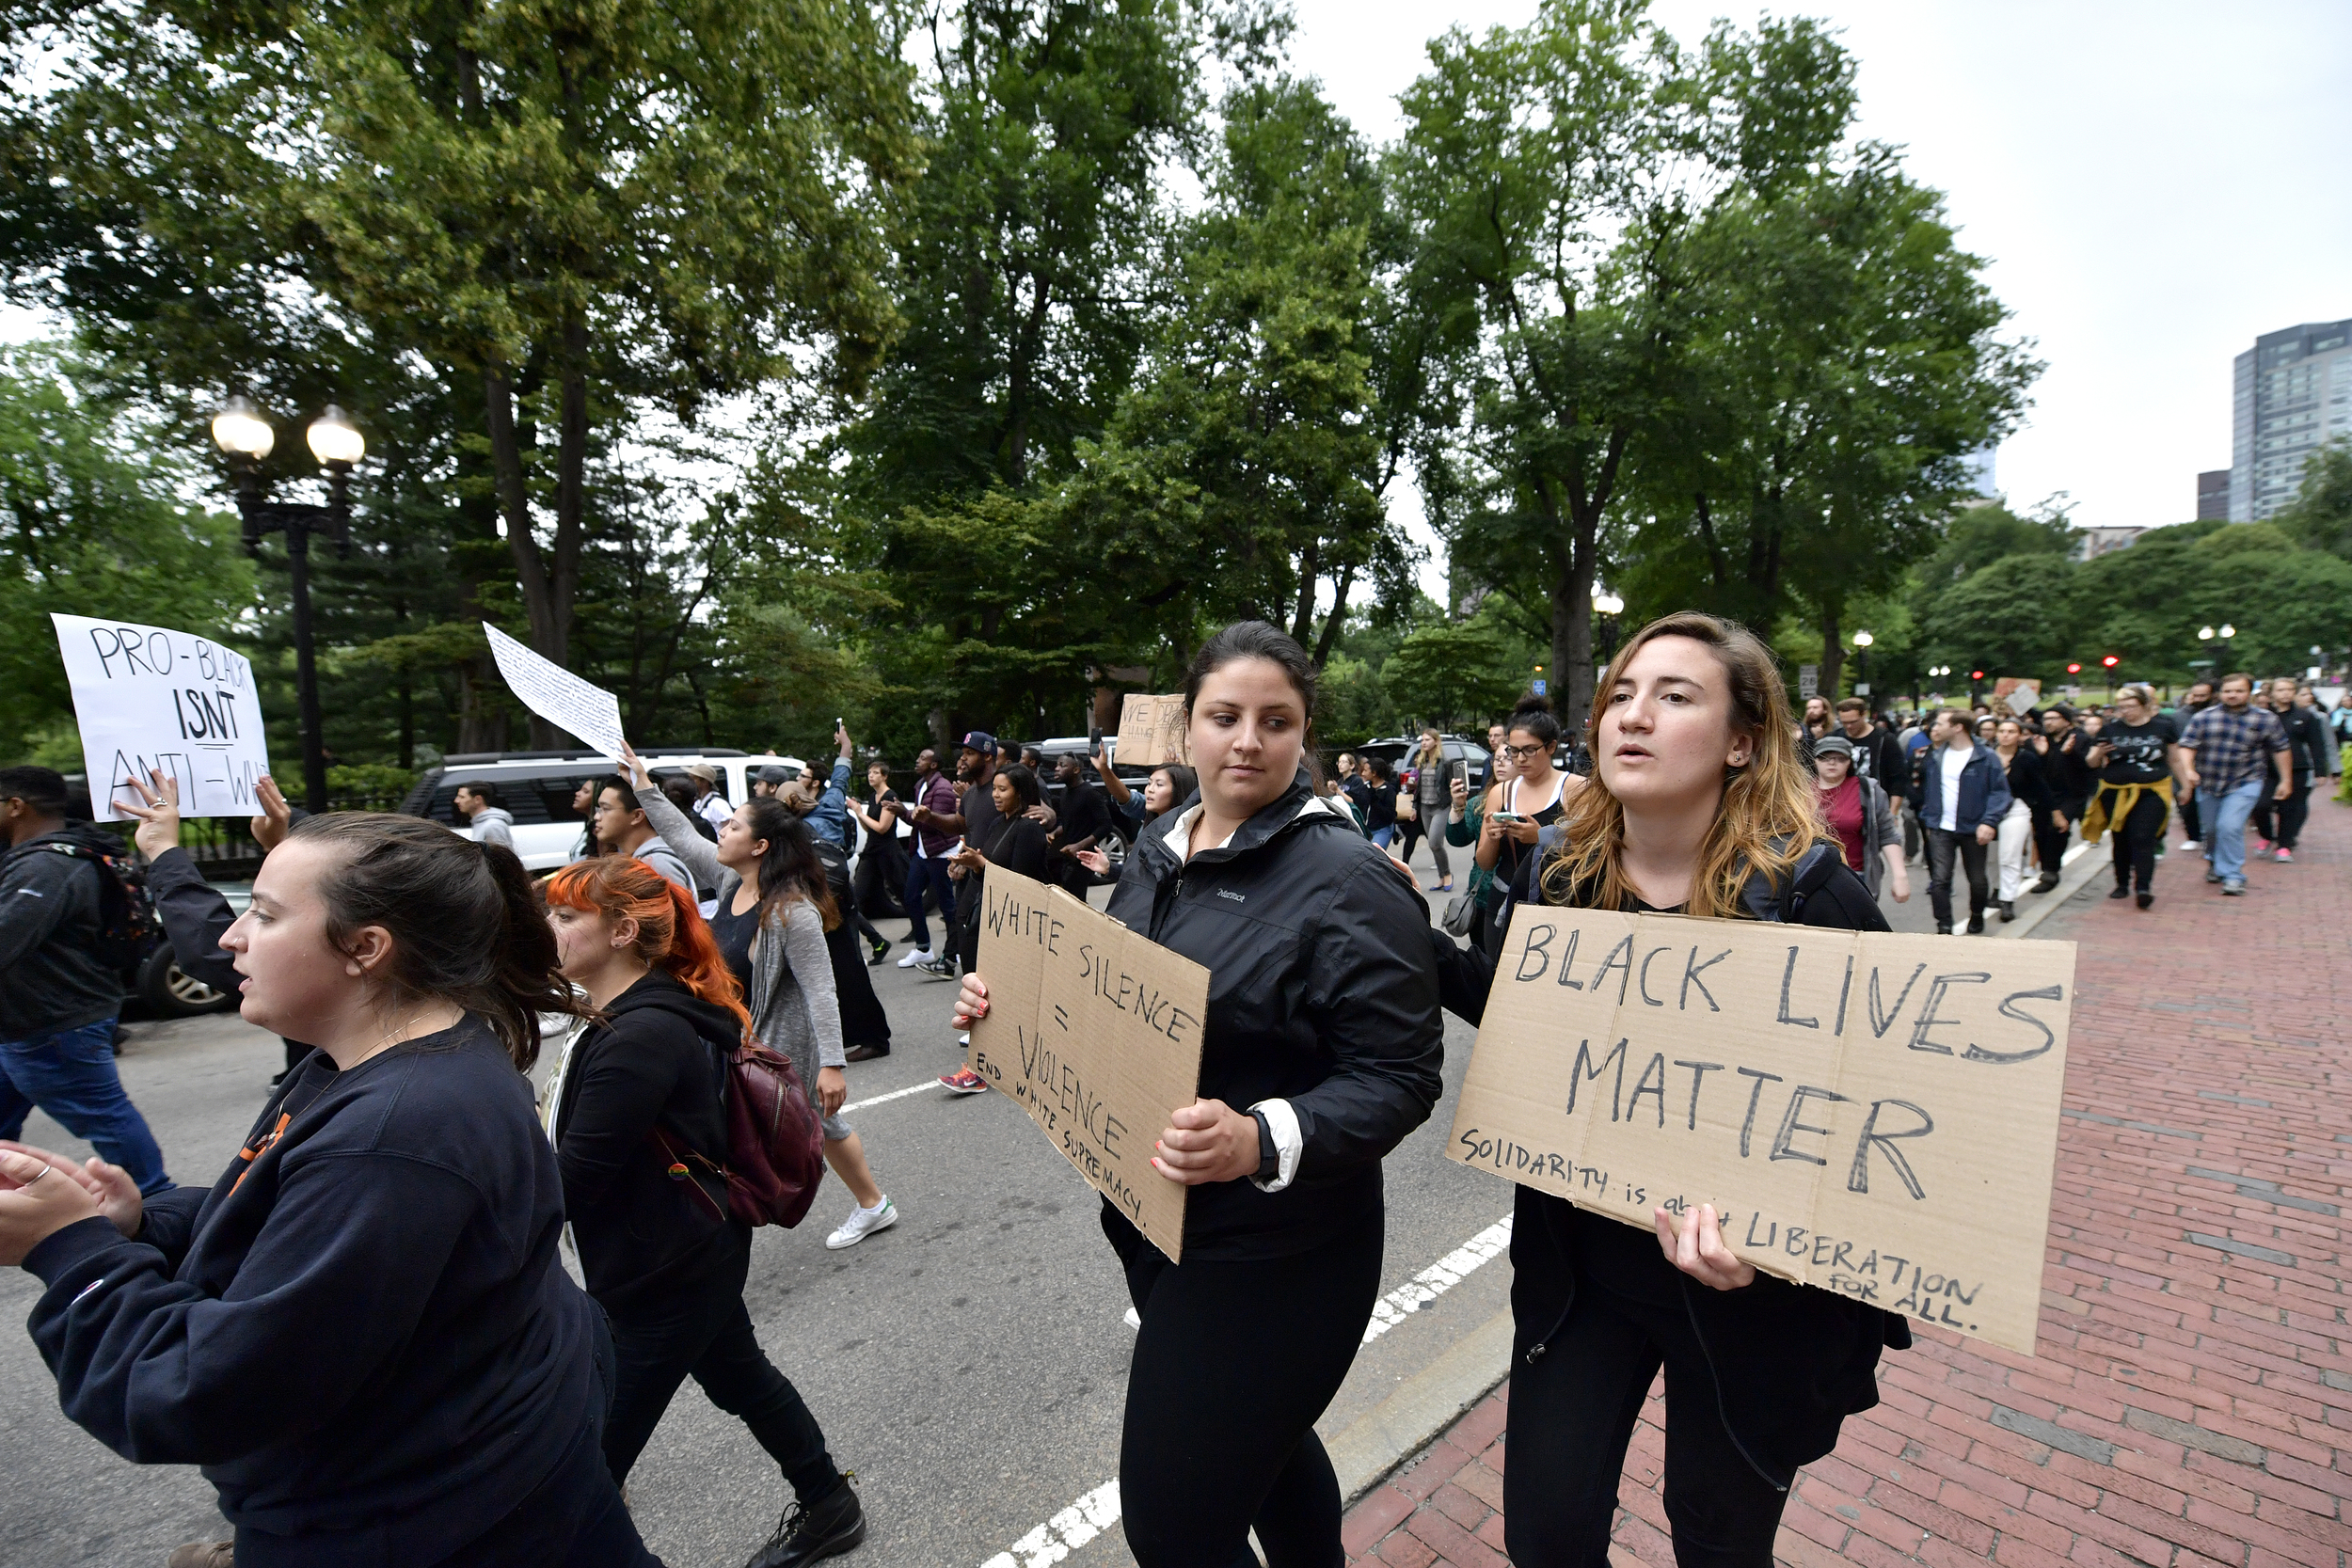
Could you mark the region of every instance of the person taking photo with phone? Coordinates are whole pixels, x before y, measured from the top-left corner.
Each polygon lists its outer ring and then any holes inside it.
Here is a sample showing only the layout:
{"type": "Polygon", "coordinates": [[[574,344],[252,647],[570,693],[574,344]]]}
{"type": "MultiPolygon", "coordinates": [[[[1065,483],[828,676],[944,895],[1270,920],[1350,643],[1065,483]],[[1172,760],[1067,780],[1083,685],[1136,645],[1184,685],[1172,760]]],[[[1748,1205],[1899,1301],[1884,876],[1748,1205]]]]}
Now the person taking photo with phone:
{"type": "MultiPolygon", "coordinates": [[[[1712,1204],[1680,1216],[1658,1208],[1648,1232],[1525,1185],[1518,1187],[1512,1242],[1514,1340],[1506,1431],[1505,1550],[1519,1568],[1594,1568],[1607,1561],[1626,1451],[1654,1377],[1665,1377],[1665,1510],[1679,1563],[1770,1568],[1777,1525],[1797,1468],[1831,1451],[1843,1418],[1878,1403],[1874,1369],[1882,1349],[1910,1344],[1905,1320],[1844,1296],[1764,1276],[1727,1246],[1712,1204]]],[[[1822,824],[1772,652],[1748,630],[1709,615],[1685,611],[1655,621],[1633,636],[1600,678],[1586,732],[1597,771],[1567,801],[1559,841],[1530,872],[1530,896],[1546,905],[1886,931],[1887,921],[1822,824]]],[[[1477,1023],[1495,971],[1492,957],[1432,934],[1450,1009],[1477,1023]]]]}
{"type": "MultiPolygon", "coordinates": [[[[1199,1096],[1159,1133],[1154,1169],[1188,1188],[1181,1263],[1171,1263],[1108,1203],[1102,1218],[1140,1320],[1130,1372],[1119,1473],[1127,1542],[1141,1568],[1198,1568],[1251,1561],[1251,1530],[1270,1568],[1332,1568],[1343,1560],[1338,1478],[1313,1428],[1352,1365],[1378,1291],[1383,1232],[1380,1160],[1428,1116],[1440,1091],[1441,1027],[1426,908],[1406,879],[1311,786],[1310,751],[1316,673],[1298,643],[1270,625],[1231,625],[1203,644],[1185,681],[1189,752],[1200,774],[1199,800],[1141,834],[1108,907],[1110,915],[1210,971],[1199,1096]]],[[[986,975],[963,978],[958,1023],[987,1014],[986,975]]]]}

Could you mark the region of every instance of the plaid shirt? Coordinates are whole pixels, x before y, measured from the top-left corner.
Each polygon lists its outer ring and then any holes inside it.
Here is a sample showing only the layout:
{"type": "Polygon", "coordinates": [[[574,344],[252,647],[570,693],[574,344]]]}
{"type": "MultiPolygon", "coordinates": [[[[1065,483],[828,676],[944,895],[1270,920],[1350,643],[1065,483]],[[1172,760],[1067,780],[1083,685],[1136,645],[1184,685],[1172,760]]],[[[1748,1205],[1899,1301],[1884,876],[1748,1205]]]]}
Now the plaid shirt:
{"type": "Polygon", "coordinates": [[[2179,744],[2196,752],[2200,790],[2219,794],[2263,775],[2267,755],[2289,749],[2285,734],[2275,713],[2251,704],[2236,712],[2218,703],[2197,713],[2189,721],[2179,744]]]}

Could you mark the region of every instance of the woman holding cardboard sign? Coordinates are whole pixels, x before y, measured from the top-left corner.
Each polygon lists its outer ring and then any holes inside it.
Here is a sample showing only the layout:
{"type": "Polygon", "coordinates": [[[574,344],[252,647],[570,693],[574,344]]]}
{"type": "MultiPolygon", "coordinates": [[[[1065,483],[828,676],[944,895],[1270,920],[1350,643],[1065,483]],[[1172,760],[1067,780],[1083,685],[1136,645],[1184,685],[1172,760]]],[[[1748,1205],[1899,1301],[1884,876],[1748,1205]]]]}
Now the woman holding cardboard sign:
{"type": "MultiPolygon", "coordinates": [[[[1440,1091],[1441,1022],[1426,909],[1385,856],[1311,788],[1307,764],[1316,674],[1297,642],[1266,624],[1243,622],[1212,637],[1190,667],[1184,706],[1200,796],[1139,835],[1107,912],[1211,972],[1197,1102],[1174,1112],[1152,1164],[1164,1178],[1189,1185],[1180,1265],[1170,1262],[1106,1203],[1103,1220],[1140,1318],[1121,1440],[1120,1486],[1127,1541],[1142,1568],[1220,1568],[1248,1561],[1252,1528],[1272,1568],[1338,1568],[1343,1561],[1338,1480],[1312,1428],[1350,1368],[1378,1291],[1383,1223],[1380,1159],[1427,1117],[1440,1091]]],[[[985,977],[967,974],[958,1002],[959,1027],[988,1010],[985,977]]]]}
{"type": "MultiPolygon", "coordinates": [[[[1518,1189],[1513,1242],[1515,1337],[1505,1484],[1506,1550],[1521,1568],[1604,1564],[1627,1447],[1648,1389],[1662,1363],[1666,1380],[1665,1505],[1678,1563],[1770,1568],[1774,1533],[1796,1468],[1833,1449],[1842,1418],[1878,1402],[1873,1370],[1882,1348],[1909,1345],[1905,1320],[1839,1295],[1760,1275],[1724,1243],[1712,1204],[1681,1217],[1659,1208],[1653,1235],[1523,1185],[1518,1189]]],[[[1823,825],[1786,714],[1786,694],[1770,650],[1742,627],[1689,611],[1645,626],[1602,675],[1587,731],[1596,767],[1592,784],[1568,797],[1558,841],[1521,880],[1521,897],[1559,906],[1786,921],[1847,929],[1887,930],[1887,924],[1823,825]]],[[[1434,935],[1451,1008],[1477,1022],[1494,973],[1492,958],[1434,935]]]]}

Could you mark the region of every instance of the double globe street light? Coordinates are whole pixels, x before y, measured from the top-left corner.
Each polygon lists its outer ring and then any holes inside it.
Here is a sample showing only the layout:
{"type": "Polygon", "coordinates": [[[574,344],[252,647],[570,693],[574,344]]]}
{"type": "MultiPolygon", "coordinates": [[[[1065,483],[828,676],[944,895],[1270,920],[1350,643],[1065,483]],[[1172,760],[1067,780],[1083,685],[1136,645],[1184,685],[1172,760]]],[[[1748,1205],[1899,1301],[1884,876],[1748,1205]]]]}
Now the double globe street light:
{"type": "Polygon", "coordinates": [[[330,404],[306,432],[308,446],[326,472],[329,499],[326,504],[273,501],[260,466],[275,448],[275,430],[252,400],[237,394],[230,398],[212,421],[212,436],[228,461],[236,503],[243,520],[243,545],[248,556],[257,556],[264,534],[280,531],[286,536],[290,571],[306,810],[325,812],[327,797],[322,716],[317,687],[310,594],[309,558],[310,534],[323,531],[335,540],[340,557],[350,551],[348,484],[351,472],[366,452],[364,437],[341,408],[330,404]]]}
{"type": "Polygon", "coordinates": [[[1864,628],[1853,633],[1851,641],[1856,656],[1857,673],[1853,695],[1867,699],[1870,694],[1867,662],[1868,651],[1874,644],[1874,634],[1864,628]]]}

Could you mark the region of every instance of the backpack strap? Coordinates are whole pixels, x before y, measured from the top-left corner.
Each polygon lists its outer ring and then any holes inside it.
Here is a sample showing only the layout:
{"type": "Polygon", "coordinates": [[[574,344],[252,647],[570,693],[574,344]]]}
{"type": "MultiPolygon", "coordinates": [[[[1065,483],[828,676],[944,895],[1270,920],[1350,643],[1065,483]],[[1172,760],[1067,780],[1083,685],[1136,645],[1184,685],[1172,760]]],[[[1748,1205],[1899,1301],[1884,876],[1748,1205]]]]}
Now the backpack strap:
{"type": "Polygon", "coordinates": [[[674,1180],[690,1188],[713,1211],[714,1216],[723,1223],[728,1216],[694,1177],[687,1162],[689,1158],[710,1172],[723,1182],[727,1175],[726,1170],[690,1148],[685,1152],[687,1158],[683,1160],[669,1139],[658,1125],[651,1130],[654,1140],[660,1148],[667,1161],[667,1174],[674,1180]]]}
{"type": "Polygon", "coordinates": [[[1807,899],[1824,886],[1843,863],[1841,848],[1834,842],[1817,841],[1798,857],[1785,888],[1775,886],[1771,878],[1753,874],[1742,887],[1741,901],[1754,918],[1773,923],[1796,923],[1807,899]]]}

